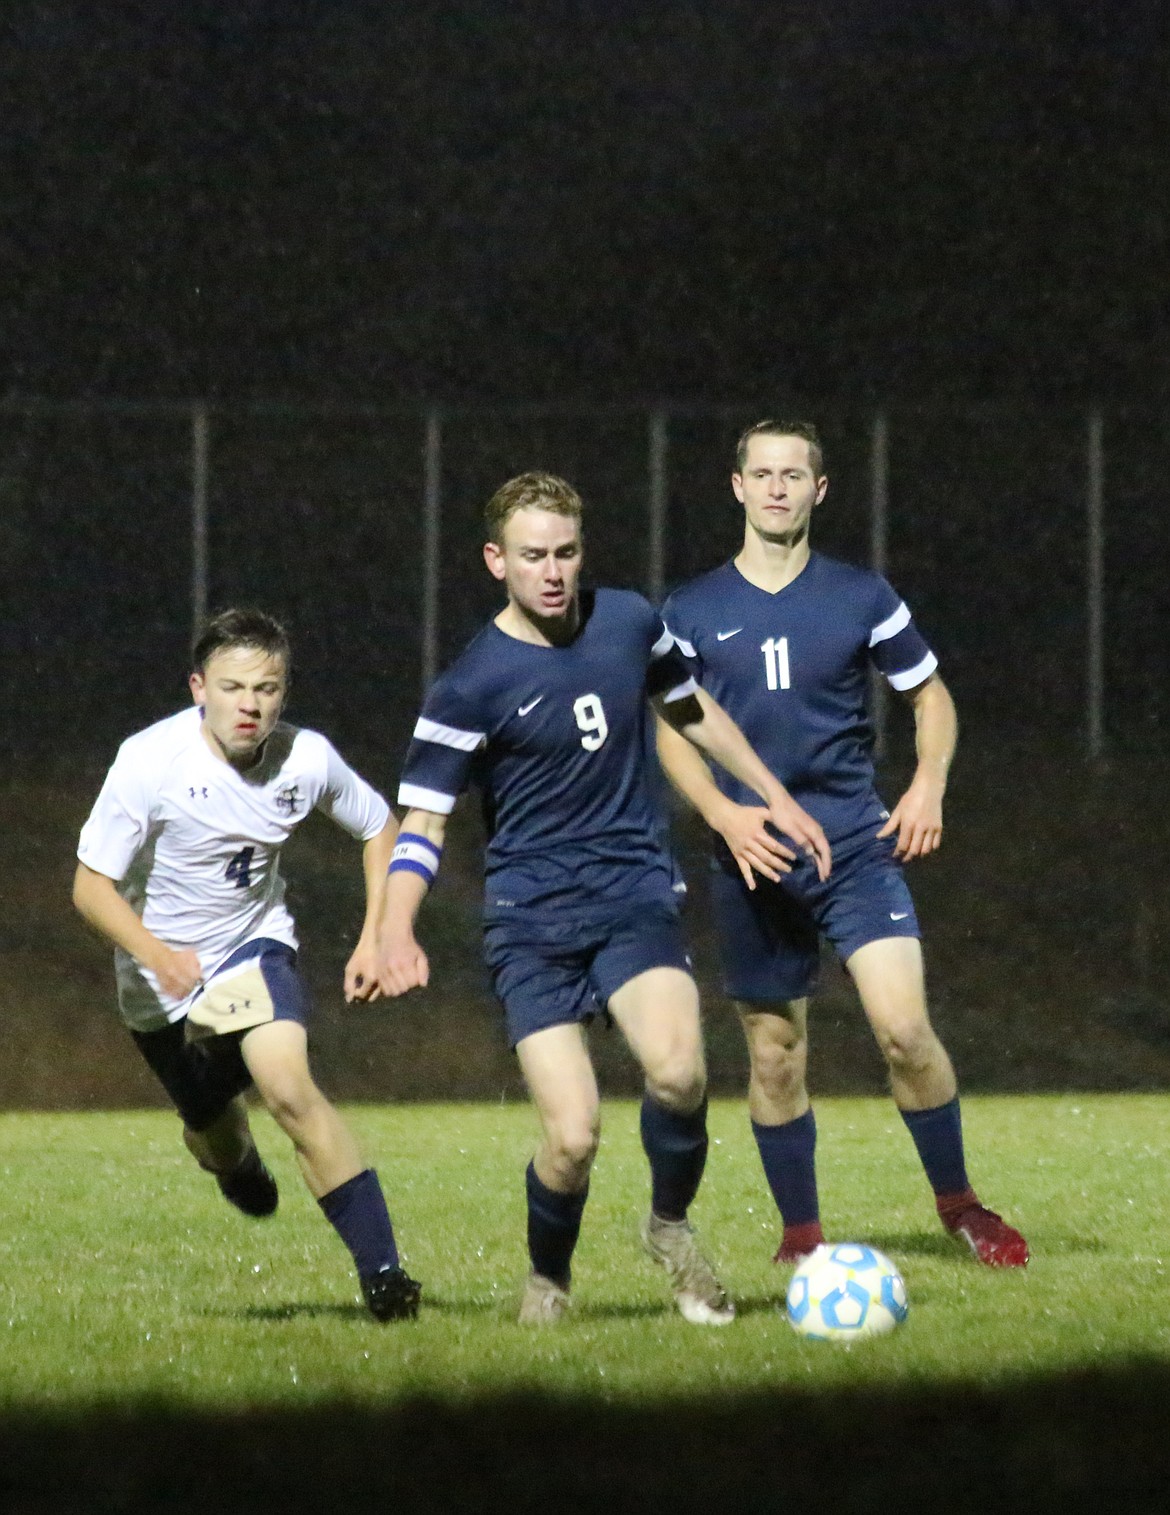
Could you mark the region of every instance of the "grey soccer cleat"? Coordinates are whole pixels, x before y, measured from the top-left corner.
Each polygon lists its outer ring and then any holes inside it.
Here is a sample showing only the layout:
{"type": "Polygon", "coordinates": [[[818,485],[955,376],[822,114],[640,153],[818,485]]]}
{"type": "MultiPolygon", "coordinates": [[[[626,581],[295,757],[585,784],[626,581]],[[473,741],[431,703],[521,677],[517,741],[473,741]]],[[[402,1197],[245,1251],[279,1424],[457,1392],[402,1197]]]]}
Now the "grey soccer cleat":
{"type": "Polygon", "coordinates": [[[545,1276],[532,1272],[526,1280],[519,1311],[518,1320],[520,1324],[544,1326],[555,1324],[563,1317],[570,1307],[570,1297],[567,1291],[545,1276]]]}
{"type": "Polygon", "coordinates": [[[734,1319],[736,1309],[698,1245],[689,1222],[664,1220],[651,1212],[641,1227],[642,1242],[649,1255],[666,1270],[679,1311],[689,1323],[700,1325],[726,1325],[734,1319]]]}

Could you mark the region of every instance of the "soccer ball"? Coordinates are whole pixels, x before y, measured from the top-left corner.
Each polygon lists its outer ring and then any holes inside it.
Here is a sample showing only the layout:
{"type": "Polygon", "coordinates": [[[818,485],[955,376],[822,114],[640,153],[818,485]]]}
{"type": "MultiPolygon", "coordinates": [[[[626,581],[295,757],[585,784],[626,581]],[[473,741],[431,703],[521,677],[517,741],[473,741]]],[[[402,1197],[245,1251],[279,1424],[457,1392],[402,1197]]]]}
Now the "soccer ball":
{"type": "Polygon", "coordinates": [[[820,1246],[797,1266],[787,1290],[787,1318],[799,1335],[844,1344],[892,1331],[906,1317],[908,1306],[904,1281],[894,1264],[884,1254],[865,1244],[846,1243],[820,1246]]]}

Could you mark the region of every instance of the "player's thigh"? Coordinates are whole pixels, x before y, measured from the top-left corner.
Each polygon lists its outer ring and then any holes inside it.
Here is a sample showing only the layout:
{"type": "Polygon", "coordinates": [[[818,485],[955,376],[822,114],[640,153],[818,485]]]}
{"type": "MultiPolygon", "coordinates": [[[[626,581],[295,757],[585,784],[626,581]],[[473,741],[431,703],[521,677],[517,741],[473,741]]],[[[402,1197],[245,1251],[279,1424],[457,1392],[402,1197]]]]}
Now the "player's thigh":
{"type": "Polygon", "coordinates": [[[256,1027],[242,1035],[240,1045],[242,1057],[265,1104],[271,1110],[283,1108],[293,1112],[311,1102],[318,1095],[309,1070],[307,1032],[303,1024],[290,1020],[277,1020],[256,1027]]]}
{"type": "Polygon", "coordinates": [[[640,1064],[651,1080],[705,1080],[705,1071],[698,990],[690,973],[676,967],[653,967],[633,977],[610,995],[607,1007],[640,1064]]]}
{"type": "Polygon", "coordinates": [[[856,986],[865,1014],[879,1039],[906,1040],[929,1030],[922,950],[918,938],[900,936],[871,941],[855,950],[847,959],[846,966],[856,986]]]}
{"type": "Polygon", "coordinates": [[[544,1028],[524,1037],[516,1046],[516,1055],[546,1138],[558,1146],[579,1146],[590,1138],[595,1140],[599,1122],[599,1093],[594,1071],[582,1028],[577,1024],[562,1024],[544,1028]]]}

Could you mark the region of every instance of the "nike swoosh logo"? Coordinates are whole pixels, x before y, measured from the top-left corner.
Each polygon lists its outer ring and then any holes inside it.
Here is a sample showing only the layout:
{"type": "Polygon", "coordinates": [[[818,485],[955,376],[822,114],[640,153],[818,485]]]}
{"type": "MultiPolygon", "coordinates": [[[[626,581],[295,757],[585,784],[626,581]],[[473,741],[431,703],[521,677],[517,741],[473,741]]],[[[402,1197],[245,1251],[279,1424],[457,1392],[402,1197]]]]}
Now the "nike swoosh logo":
{"type": "Polygon", "coordinates": [[[519,706],[517,712],[519,716],[524,717],[534,709],[542,700],[544,696],[539,696],[527,704],[519,706]]]}
{"type": "Polygon", "coordinates": [[[739,627],[729,631],[717,633],[717,641],[722,642],[733,637],[741,632],[743,628],[739,627]]]}
{"type": "Polygon", "coordinates": [[[897,913],[893,912],[890,913],[890,919],[893,921],[899,921],[907,918],[909,914],[909,911],[897,913]]]}

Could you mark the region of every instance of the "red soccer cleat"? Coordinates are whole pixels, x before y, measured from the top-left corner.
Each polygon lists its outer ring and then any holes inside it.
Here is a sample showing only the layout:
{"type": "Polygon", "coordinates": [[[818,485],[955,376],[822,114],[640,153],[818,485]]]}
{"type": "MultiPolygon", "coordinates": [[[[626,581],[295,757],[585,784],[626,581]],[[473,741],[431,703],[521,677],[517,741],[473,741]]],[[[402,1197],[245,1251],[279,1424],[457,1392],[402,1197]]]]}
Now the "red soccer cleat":
{"type": "Polygon", "coordinates": [[[808,1256],[819,1246],[825,1244],[825,1238],[819,1221],[785,1227],[781,1244],[774,1256],[773,1262],[777,1264],[799,1263],[808,1256]]]}
{"type": "Polygon", "coordinates": [[[990,1267],[1023,1267],[1028,1263],[1030,1254],[1026,1241],[1020,1232],[1010,1226],[996,1213],[975,1202],[954,1215],[944,1218],[944,1224],[950,1233],[965,1240],[978,1260],[990,1267]]]}

